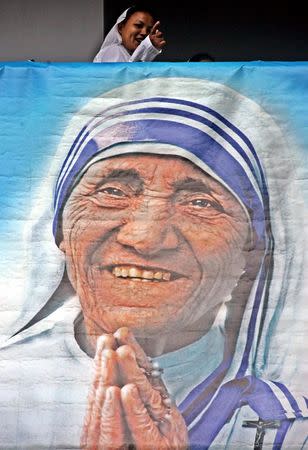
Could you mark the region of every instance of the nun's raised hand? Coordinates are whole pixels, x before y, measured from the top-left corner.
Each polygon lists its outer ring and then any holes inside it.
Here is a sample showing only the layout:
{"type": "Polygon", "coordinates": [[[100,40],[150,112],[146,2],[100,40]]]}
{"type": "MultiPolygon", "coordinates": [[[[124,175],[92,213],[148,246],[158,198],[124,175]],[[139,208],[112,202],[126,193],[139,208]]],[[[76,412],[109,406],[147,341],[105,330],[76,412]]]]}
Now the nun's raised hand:
{"type": "Polygon", "coordinates": [[[150,32],[149,37],[153,46],[159,50],[160,50],[165,46],[166,42],[166,41],[164,38],[163,34],[159,29],[160,23],[161,22],[157,21],[152,28],[150,32]]]}
{"type": "Polygon", "coordinates": [[[183,418],[176,406],[171,400],[169,396],[166,388],[160,376],[158,368],[149,360],[131,332],[126,328],[121,328],[114,335],[119,346],[116,351],[119,371],[123,387],[121,389],[121,401],[126,423],[131,436],[131,441],[138,450],[151,449],[155,450],[159,449],[164,450],[186,449],[188,441],[187,428],[183,418]]]}

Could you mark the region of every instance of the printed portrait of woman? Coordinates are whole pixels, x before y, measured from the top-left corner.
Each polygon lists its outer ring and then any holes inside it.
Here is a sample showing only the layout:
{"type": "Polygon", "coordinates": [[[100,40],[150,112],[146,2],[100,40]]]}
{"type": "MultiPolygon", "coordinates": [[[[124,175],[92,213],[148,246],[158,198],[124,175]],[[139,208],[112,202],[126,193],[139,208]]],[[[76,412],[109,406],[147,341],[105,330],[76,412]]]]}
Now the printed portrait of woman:
{"type": "Polygon", "coordinates": [[[307,282],[304,273],[305,244],[300,235],[307,213],[296,180],[296,150],[294,165],[290,159],[289,141],[272,118],[258,104],[225,85],[196,78],[158,78],[126,84],[92,100],[74,115],[65,132],[41,191],[43,201],[33,209],[33,219],[26,233],[30,250],[29,281],[24,303],[31,301],[31,308],[24,308],[21,329],[1,347],[1,359],[8,361],[0,378],[1,390],[9,378],[16,386],[9,402],[1,399],[1,407],[6,409],[1,440],[7,449],[16,446],[47,448],[118,449],[131,447],[138,449],[202,449],[303,448],[307,434],[307,405],[303,383],[305,368],[303,331],[304,294],[307,282]]]}

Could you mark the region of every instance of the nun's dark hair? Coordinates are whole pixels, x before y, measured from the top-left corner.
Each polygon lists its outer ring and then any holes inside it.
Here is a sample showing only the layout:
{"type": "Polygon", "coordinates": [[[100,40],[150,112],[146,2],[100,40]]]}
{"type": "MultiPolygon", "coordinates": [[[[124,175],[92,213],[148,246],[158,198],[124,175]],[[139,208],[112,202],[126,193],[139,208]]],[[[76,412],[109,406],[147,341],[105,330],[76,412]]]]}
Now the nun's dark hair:
{"type": "Polygon", "coordinates": [[[153,18],[155,23],[157,20],[157,13],[150,7],[146,4],[141,2],[137,2],[139,3],[136,3],[127,10],[126,16],[122,23],[125,23],[134,13],[139,12],[144,12],[150,14],[153,18]]]}
{"type": "Polygon", "coordinates": [[[188,61],[191,62],[205,61],[214,62],[215,60],[215,58],[211,55],[209,53],[203,52],[199,52],[190,57],[188,61]]]}

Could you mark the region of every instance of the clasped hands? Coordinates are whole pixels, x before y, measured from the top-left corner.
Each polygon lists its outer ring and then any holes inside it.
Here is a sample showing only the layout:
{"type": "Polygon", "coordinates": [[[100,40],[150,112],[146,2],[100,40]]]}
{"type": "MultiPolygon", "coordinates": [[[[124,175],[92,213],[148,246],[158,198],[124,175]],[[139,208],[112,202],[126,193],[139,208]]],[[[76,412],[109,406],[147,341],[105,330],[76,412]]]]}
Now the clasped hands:
{"type": "Polygon", "coordinates": [[[134,337],[132,332],[126,328],[121,328],[113,334],[104,334],[98,338],[94,363],[95,367],[94,376],[88,399],[88,406],[81,441],[81,448],[87,450],[125,449],[132,445],[138,450],[164,450],[187,449],[188,438],[186,425],[182,416],[168,396],[167,389],[152,363],[134,337]]]}

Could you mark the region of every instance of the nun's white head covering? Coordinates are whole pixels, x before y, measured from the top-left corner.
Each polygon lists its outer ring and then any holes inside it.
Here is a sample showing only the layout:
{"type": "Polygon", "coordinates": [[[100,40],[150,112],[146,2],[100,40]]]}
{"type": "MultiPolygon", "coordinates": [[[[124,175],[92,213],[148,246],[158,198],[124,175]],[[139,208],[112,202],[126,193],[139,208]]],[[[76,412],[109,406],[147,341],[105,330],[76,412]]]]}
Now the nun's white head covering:
{"type": "MultiPolygon", "coordinates": [[[[297,389],[302,376],[304,295],[307,290],[308,277],[304,273],[304,258],[306,247],[302,231],[308,216],[297,185],[296,154],[293,139],[284,135],[271,117],[256,103],[224,85],[196,78],[151,78],[125,85],[91,101],[73,117],[64,135],[54,159],[54,164],[40,191],[41,202],[32,210],[32,225],[27,231],[26,238],[30,245],[29,282],[13,332],[21,328],[43,308],[61,284],[65,265],[64,257],[56,245],[53,234],[57,234],[63,206],[74,185],[91,164],[98,160],[121,154],[121,143],[137,142],[153,143],[153,153],[160,153],[157,142],[164,142],[169,149],[169,154],[184,157],[221,182],[239,201],[249,217],[257,248],[263,252],[245,307],[232,363],[229,368],[229,378],[238,377],[251,373],[266,379],[287,380],[297,389]]],[[[138,151],[138,146],[125,146],[125,153],[138,151]]]]}
{"type": "Polygon", "coordinates": [[[118,26],[126,17],[127,12],[131,8],[127,8],[124,12],[123,11],[117,19],[116,22],[105,37],[100,49],[101,50],[106,47],[108,47],[115,44],[119,44],[122,43],[122,38],[118,30],[118,26]]]}

